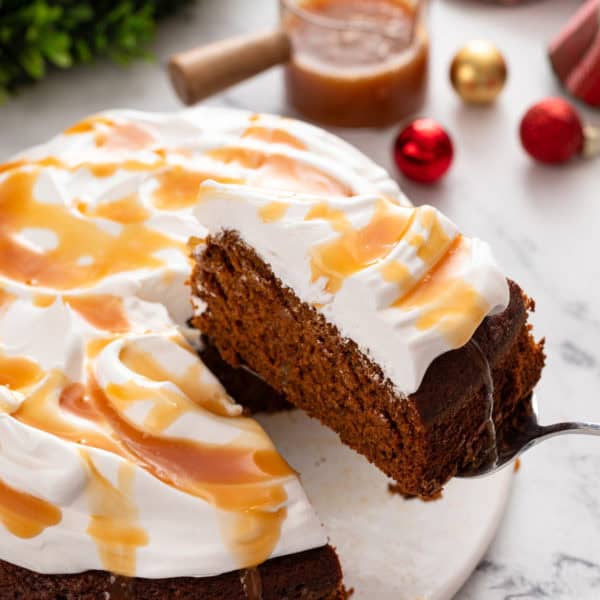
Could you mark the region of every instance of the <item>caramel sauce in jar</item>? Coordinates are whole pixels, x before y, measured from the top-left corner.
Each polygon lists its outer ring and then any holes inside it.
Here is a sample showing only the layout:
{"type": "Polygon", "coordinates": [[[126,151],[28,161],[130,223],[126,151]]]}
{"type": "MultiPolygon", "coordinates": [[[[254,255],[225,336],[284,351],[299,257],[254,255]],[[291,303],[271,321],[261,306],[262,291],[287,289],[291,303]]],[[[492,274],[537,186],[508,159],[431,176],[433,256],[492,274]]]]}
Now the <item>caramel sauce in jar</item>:
{"type": "Polygon", "coordinates": [[[414,0],[281,0],[283,28],[289,33],[294,54],[286,69],[285,77],[288,99],[295,109],[310,119],[327,125],[351,127],[386,126],[397,122],[420,109],[425,97],[429,48],[428,36],[422,21],[424,1],[414,0]]]}

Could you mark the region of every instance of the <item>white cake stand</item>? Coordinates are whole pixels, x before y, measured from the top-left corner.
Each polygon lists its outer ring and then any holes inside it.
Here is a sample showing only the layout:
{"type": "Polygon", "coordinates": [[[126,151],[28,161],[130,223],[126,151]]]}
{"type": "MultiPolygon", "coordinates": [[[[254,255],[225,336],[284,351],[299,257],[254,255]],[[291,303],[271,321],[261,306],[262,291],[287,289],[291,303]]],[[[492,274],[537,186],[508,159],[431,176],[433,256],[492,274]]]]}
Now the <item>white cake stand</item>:
{"type": "Polygon", "coordinates": [[[435,501],[406,500],[388,492],[388,479],[365,459],[340,443],[336,435],[299,411],[259,417],[278,448],[294,468],[300,472],[303,484],[321,519],[328,529],[331,544],[336,547],[342,563],[345,586],[355,590],[354,599],[401,600],[448,600],[452,598],[478,564],[496,532],[507,502],[513,477],[510,467],[493,476],[477,480],[453,480],[445,490],[442,499],[435,501]]]}

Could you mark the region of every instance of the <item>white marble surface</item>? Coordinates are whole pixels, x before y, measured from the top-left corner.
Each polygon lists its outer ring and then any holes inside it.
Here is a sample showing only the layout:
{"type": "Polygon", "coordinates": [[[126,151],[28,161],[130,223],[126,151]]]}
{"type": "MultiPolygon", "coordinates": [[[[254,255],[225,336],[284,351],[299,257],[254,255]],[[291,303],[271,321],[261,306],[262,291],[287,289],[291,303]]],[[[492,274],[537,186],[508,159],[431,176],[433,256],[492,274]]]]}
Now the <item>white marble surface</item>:
{"type": "MultiPolygon", "coordinates": [[[[455,166],[442,184],[429,188],[403,182],[403,187],[415,203],[434,203],[469,232],[489,240],[506,272],[520,282],[537,301],[536,331],[547,338],[548,363],[539,390],[543,422],[574,418],[600,421],[600,243],[600,160],[576,163],[556,169],[532,164],[521,150],[515,133],[521,115],[531,102],[559,92],[545,59],[545,43],[579,4],[574,0],[543,0],[518,8],[503,8],[472,0],[433,0],[430,17],[433,36],[433,75],[429,102],[423,113],[437,118],[452,132],[457,150],[455,166]],[[478,109],[463,106],[454,95],[447,81],[447,67],[453,51],[470,37],[485,37],[496,41],[506,53],[511,71],[508,87],[494,108],[478,109]]],[[[524,458],[502,527],[483,562],[458,595],[459,600],[495,600],[551,598],[560,600],[600,598],[600,439],[563,438],[548,442],[524,458]]],[[[0,159],[44,139],[86,114],[110,107],[130,107],[149,110],[171,110],[179,107],[159,64],[137,64],[126,70],[104,64],[56,74],[0,108],[0,159]]],[[[199,0],[196,6],[162,26],[155,48],[161,61],[176,49],[243,31],[269,27],[276,19],[276,0],[199,0]]],[[[210,101],[260,111],[289,113],[281,93],[280,74],[275,70],[210,101]]],[[[392,168],[389,149],[394,131],[336,131],[386,167],[392,168]]],[[[600,112],[583,111],[588,118],[600,122],[600,112]]]]}

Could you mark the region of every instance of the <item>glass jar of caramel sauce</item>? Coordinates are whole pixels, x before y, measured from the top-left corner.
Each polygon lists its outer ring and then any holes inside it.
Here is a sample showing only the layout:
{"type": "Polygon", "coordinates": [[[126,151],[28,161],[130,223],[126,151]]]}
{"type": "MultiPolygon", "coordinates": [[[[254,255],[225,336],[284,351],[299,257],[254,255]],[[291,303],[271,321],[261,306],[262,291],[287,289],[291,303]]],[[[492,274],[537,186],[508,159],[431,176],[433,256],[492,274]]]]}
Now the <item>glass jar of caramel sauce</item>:
{"type": "Polygon", "coordinates": [[[414,0],[280,0],[282,27],[287,33],[292,45],[292,57],[286,68],[285,77],[288,99],[292,106],[306,118],[327,125],[349,127],[380,127],[393,124],[418,111],[423,104],[426,91],[429,43],[424,21],[424,1],[414,0]]]}

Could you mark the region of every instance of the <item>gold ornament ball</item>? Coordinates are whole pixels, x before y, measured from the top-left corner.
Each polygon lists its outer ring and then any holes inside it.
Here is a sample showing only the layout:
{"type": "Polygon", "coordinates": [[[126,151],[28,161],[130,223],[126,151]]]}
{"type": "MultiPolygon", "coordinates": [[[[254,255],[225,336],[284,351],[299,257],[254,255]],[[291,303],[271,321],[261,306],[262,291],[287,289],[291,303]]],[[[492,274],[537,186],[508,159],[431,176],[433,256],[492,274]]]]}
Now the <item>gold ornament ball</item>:
{"type": "Polygon", "coordinates": [[[450,70],[450,79],[455,90],[465,102],[477,104],[487,104],[494,101],[504,87],[507,77],[507,67],[504,57],[495,45],[488,41],[482,40],[474,40],[469,42],[457,52],[452,62],[450,70]]]}

